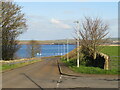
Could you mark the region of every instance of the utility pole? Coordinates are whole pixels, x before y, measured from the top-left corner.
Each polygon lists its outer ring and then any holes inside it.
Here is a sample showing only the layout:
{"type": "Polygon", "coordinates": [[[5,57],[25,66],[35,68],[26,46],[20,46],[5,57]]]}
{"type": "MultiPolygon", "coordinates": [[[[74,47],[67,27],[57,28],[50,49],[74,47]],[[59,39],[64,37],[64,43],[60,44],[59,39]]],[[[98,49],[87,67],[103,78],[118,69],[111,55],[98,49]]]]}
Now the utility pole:
{"type": "Polygon", "coordinates": [[[69,51],[68,48],[69,50],[68,45],[68,38],[67,41],[67,61],[69,61],[69,53],[68,55],[69,51]]]}
{"type": "Polygon", "coordinates": [[[63,53],[62,50],[63,52],[62,47],[62,43],[61,45],[61,59],[62,57],[63,53]]]}
{"type": "Polygon", "coordinates": [[[60,55],[59,48],[59,40],[58,43],[58,57],[60,55]]]}
{"type": "Polygon", "coordinates": [[[80,57],[79,52],[79,21],[77,21],[73,22],[77,24],[77,67],[79,67],[80,60],[79,59],[79,55],[80,57]]]}
{"type": "MultiPolygon", "coordinates": [[[[64,46],[64,54],[62,55],[65,55],[65,44],[63,44],[64,46]]],[[[65,60],[65,57],[64,58],[65,60]]]]}

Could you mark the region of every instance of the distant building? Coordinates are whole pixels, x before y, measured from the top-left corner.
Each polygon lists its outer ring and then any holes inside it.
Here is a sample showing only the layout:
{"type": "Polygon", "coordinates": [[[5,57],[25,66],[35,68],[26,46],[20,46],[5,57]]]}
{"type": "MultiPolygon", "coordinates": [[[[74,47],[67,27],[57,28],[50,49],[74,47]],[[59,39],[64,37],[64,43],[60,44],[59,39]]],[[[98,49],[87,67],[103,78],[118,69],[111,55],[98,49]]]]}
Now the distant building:
{"type": "Polygon", "coordinates": [[[120,44],[120,41],[118,40],[114,40],[116,41],[112,41],[112,44],[120,44]]]}

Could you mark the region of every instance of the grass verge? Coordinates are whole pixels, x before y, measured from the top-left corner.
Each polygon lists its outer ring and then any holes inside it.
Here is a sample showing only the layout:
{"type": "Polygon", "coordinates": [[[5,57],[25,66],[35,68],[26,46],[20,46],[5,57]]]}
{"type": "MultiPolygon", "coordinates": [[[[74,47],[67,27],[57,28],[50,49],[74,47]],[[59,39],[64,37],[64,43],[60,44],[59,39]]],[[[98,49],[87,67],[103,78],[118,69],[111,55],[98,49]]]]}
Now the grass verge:
{"type": "Polygon", "coordinates": [[[120,69],[119,71],[120,63],[119,64],[120,57],[117,56],[120,56],[119,52],[118,52],[120,48],[120,46],[102,46],[98,47],[101,48],[101,52],[105,54],[110,56],[110,70],[106,70],[96,67],[89,67],[81,65],[80,65],[79,69],[77,66],[76,68],[76,54],[73,53],[77,51],[75,49],[69,53],[69,56],[72,56],[69,58],[71,58],[69,62],[65,61],[67,60],[62,60],[63,62],[67,64],[67,66],[73,70],[73,71],[81,73],[92,74],[120,74],[120,69]],[[75,57],[75,59],[73,58],[71,57],[75,57]],[[75,60],[72,60],[73,59],[75,60]]]}
{"type": "Polygon", "coordinates": [[[89,67],[82,65],[79,66],[81,67],[76,67],[75,63],[76,62],[72,61],[67,62],[66,60],[62,60],[62,62],[66,64],[70,69],[76,72],[86,74],[104,74],[115,75],[120,74],[120,73],[119,69],[106,70],[96,67],[89,67]]]}
{"type": "Polygon", "coordinates": [[[30,64],[34,64],[33,63],[41,61],[40,59],[36,60],[30,61],[24,63],[12,64],[3,64],[2,67],[1,71],[2,69],[2,73],[4,71],[13,69],[25,66],[30,64]]]}
{"type": "Polygon", "coordinates": [[[120,74],[120,71],[119,73],[117,69],[112,70],[114,69],[110,70],[107,70],[101,69],[97,67],[90,67],[82,66],[82,64],[79,68],[75,66],[71,67],[70,67],[73,71],[87,74],[110,74],[115,75],[116,74],[120,74]]]}

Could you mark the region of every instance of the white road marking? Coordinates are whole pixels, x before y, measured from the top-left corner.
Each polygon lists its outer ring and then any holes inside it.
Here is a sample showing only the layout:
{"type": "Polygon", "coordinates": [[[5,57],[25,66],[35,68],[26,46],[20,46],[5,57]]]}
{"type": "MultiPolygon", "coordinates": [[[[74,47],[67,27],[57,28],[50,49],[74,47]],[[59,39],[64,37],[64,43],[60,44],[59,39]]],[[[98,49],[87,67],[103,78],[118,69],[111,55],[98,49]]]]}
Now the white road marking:
{"type": "Polygon", "coordinates": [[[62,75],[60,75],[60,77],[57,83],[57,86],[56,87],[58,88],[60,84],[62,77],[62,75]]]}
{"type": "Polygon", "coordinates": [[[59,87],[59,83],[57,83],[57,89],[59,87]]]}

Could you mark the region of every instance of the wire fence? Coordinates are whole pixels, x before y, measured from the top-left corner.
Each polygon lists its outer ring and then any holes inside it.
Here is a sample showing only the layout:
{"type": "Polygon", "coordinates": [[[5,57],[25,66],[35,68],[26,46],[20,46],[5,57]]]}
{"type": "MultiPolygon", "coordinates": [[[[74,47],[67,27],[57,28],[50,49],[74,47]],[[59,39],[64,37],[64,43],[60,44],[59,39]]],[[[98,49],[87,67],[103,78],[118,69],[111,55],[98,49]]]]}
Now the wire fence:
{"type": "Polygon", "coordinates": [[[110,64],[109,62],[110,69],[119,69],[120,67],[120,56],[110,56],[110,64]]]}

